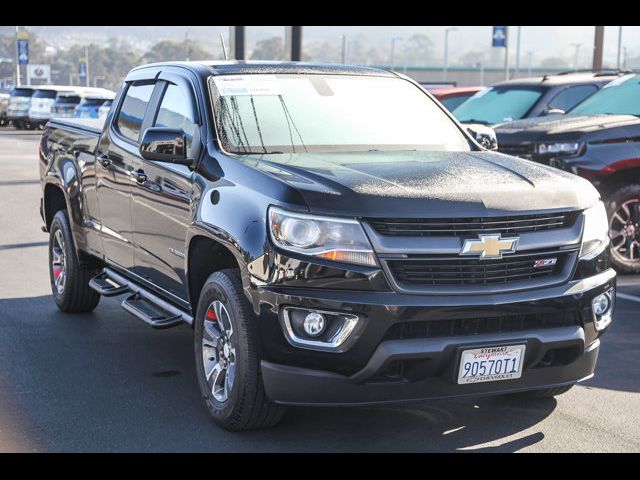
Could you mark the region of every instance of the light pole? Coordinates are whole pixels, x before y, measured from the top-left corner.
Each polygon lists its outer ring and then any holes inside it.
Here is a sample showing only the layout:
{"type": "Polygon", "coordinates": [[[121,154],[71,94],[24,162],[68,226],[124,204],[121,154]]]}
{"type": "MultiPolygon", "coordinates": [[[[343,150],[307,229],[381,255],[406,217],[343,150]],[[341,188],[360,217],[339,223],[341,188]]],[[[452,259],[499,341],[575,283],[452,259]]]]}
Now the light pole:
{"type": "Polygon", "coordinates": [[[390,58],[391,70],[394,70],[395,66],[395,42],[398,40],[402,40],[402,37],[393,37],[391,40],[391,51],[390,58]]]}
{"type": "Polygon", "coordinates": [[[528,60],[528,76],[531,77],[532,71],[532,57],[534,52],[533,51],[529,51],[527,52],[528,60]]]}
{"type": "Polygon", "coordinates": [[[619,26],[618,39],[617,63],[617,70],[621,70],[621,63],[622,43],[622,26],[619,26]]]}
{"type": "Polygon", "coordinates": [[[346,44],[347,40],[345,34],[341,34],[341,62],[342,64],[346,64],[346,44]]]}
{"type": "Polygon", "coordinates": [[[516,59],[515,76],[517,77],[519,76],[520,66],[520,56],[521,34],[521,26],[517,26],[517,38],[516,55],[516,59]]]}
{"type": "Polygon", "coordinates": [[[445,29],[444,54],[444,58],[443,79],[445,81],[447,81],[448,59],[448,37],[450,32],[459,30],[456,28],[458,27],[452,27],[445,29]]]}
{"type": "Polygon", "coordinates": [[[16,62],[16,86],[21,86],[20,71],[19,53],[18,46],[18,38],[19,26],[15,26],[16,35],[15,46],[16,56],[15,54],[16,62]]]}
{"type": "Polygon", "coordinates": [[[578,66],[579,50],[582,44],[583,43],[571,43],[570,45],[575,47],[574,66],[574,71],[576,71],[578,70],[578,66]]]}

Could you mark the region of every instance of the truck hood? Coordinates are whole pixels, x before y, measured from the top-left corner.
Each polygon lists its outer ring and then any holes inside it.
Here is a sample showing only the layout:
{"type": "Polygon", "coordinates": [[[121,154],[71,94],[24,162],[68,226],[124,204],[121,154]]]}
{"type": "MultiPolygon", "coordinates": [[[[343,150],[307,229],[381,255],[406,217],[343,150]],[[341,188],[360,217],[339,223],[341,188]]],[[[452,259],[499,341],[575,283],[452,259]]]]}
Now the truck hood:
{"type": "Polygon", "coordinates": [[[531,118],[504,123],[494,126],[499,143],[512,144],[521,142],[542,141],[551,137],[559,139],[566,139],[577,140],[585,137],[594,138],[607,135],[613,129],[624,129],[628,127],[640,127],[640,119],[630,115],[601,115],[583,116],[561,115],[551,115],[549,116],[531,118]]]}
{"type": "Polygon", "coordinates": [[[455,217],[506,215],[518,212],[535,213],[540,211],[580,209],[588,207],[597,201],[598,193],[588,181],[568,173],[514,157],[493,152],[428,152],[422,151],[388,152],[274,154],[257,157],[253,155],[239,156],[240,160],[278,179],[299,191],[312,212],[368,217],[455,217]]]}

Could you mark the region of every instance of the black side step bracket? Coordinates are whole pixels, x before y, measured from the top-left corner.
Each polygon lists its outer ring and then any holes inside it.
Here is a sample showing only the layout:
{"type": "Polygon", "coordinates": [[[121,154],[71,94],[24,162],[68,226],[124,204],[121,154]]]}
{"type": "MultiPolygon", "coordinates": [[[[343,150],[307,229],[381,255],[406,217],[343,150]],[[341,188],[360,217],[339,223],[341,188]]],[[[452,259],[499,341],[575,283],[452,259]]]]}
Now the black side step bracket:
{"type": "Polygon", "coordinates": [[[108,276],[107,272],[103,272],[93,277],[89,282],[89,286],[100,294],[100,295],[108,297],[115,296],[128,292],[129,288],[125,285],[119,285],[118,283],[108,276]]]}
{"type": "Polygon", "coordinates": [[[122,308],[144,322],[157,329],[163,329],[172,327],[178,325],[183,322],[182,315],[175,315],[165,311],[160,307],[144,298],[138,293],[134,293],[122,301],[122,308]]]}

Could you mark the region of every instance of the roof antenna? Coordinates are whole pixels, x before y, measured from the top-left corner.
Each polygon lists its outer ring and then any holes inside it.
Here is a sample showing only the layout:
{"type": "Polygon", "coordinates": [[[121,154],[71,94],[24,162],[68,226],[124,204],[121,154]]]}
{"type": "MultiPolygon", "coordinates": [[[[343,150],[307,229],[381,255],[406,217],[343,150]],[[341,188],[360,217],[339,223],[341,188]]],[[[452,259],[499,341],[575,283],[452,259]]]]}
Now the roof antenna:
{"type": "Polygon", "coordinates": [[[223,34],[221,32],[220,35],[220,39],[223,52],[224,56],[224,60],[228,60],[229,59],[228,56],[224,40],[223,34]]]}

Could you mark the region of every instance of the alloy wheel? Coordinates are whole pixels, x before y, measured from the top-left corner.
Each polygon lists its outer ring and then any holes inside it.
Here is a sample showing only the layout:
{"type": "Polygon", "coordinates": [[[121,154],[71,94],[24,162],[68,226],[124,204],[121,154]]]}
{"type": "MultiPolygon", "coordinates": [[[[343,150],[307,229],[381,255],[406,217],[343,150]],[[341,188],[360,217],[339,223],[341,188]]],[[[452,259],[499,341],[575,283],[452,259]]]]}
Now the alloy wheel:
{"type": "Polygon", "coordinates": [[[59,295],[62,295],[64,291],[66,280],[66,261],[64,237],[61,230],[57,229],[54,234],[52,249],[52,261],[51,259],[54,285],[59,295]]]}
{"type": "Polygon", "coordinates": [[[612,244],[612,250],[618,255],[622,257],[626,260],[635,261],[640,261],[640,199],[635,198],[624,202],[612,216],[610,223],[610,236],[612,244]]]}
{"type": "Polygon", "coordinates": [[[235,349],[232,342],[232,338],[234,333],[230,316],[227,309],[221,301],[214,301],[209,305],[204,322],[202,341],[202,352],[205,377],[212,395],[219,402],[224,402],[229,398],[235,378],[236,360],[235,349]]]}

